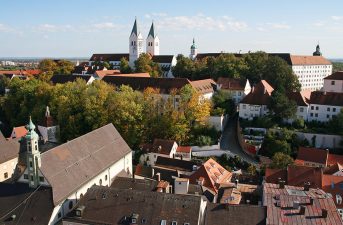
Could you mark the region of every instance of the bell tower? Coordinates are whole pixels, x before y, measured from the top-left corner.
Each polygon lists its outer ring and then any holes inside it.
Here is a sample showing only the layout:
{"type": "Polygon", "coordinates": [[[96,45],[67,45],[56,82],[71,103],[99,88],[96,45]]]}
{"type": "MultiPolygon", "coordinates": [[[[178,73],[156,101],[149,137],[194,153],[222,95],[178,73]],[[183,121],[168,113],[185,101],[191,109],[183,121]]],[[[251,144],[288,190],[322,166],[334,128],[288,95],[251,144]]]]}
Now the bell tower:
{"type": "Polygon", "coordinates": [[[35,188],[39,185],[39,168],[41,165],[41,157],[38,145],[39,136],[38,135],[35,131],[36,126],[33,123],[30,116],[29,124],[25,126],[27,127],[25,128],[29,131],[28,132],[25,137],[27,148],[27,168],[29,184],[30,187],[35,188]]]}
{"type": "Polygon", "coordinates": [[[148,53],[152,56],[157,55],[159,55],[159,39],[155,32],[154,24],[153,21],[148,35],[148,36],[146,40],[146,53],[148,53]]]}
{"type": "Polygon", "coordinates": [[[143,39],[142,35],[139,30],[137,22],[137,20],[136,18],[129,38],[129,60],[130,66],[134,66],[134,62],[138,59],[141,53],[143,53],[143,39]]]}
{"type": "Polygon", "coordinates": [[[193,40],[193,44],[191,45],[190,52],[190,59],[195,60],[195,59],[197,55],[197,51],[198,53],[197,46],[196,48],[194,37],[193,40]]]}

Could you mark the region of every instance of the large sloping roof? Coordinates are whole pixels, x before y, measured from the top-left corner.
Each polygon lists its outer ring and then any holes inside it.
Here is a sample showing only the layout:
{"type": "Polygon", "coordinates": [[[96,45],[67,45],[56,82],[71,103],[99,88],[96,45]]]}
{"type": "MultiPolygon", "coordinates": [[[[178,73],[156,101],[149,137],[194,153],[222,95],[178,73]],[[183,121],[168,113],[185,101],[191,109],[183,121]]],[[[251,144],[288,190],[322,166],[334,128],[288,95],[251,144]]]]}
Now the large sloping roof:
{"type": "Polygon", "coordinates": [[[216,204],[208,203],[206,211],[206,217],[205,225],[264,225],[267,212],[265,206],[241,205],[231,205],[231,206],[223,204],[216,204]]]}
{"type": "Polygon", "coordinates": [[[336,72],[324,78],[324,79],[331,80],[343,80],[343,71],[339,71],[337,72],[336,72]]]}
{"type": "Polygon", "coordinates": [[[326,105],[337,106],[343,106],[343,93],[331,92],[324,92],[318,91],[314,91],[312,92],[311,93],[310,100],[310,104],[326,105]]]}
{"type": "Polygon", "coordinates": [[[131,224],[127,221],[123,221],[125,217],[129,220],[133,213],[134,214],[138,215],[137,224],[144,224],[140,222],[144,219],[146,224],[154,225],[157,224],[162,224],[161,221],[166,219],[166,224],[171,224],[172,221],[176,221],[178,225],[188,223],[192,225],[198,224],[198,220],[200,217],[202,196],[183,195],[179,195],[156,192],[125,189],[109,188],[107,187],[93,186],[79,202],[77,206],[84,206],[83,215],[80,217],[75,216],[75,212],[71,212],[64,220],[90,224],[131,224]]]}
{"type": "Polygon", "coordinates": [[[202,80],[191,81],[190,83],[191,85],[198,93],[204,94],[209,93],[213,93],[216,87],[216,83],[211,79],[204,79],[202,80]]]}
{"type": "Polygon", "coordinates": [[[217,193],[219,185],[225,183],[229,183],[231,179],[232,175],[232,173],[228,171],[224,168],[221,165],[211,158],[205,162],[199,169],[190,176],[190,182],[194,184],[195,182],[196,184],[198,179],[199,180],[203,179],[203,186],[209,188],[217,193]]]}
{"type": "Polygon", "coordinates": [[[134,90],[143,91],[147,88],[149,87],[157,89],[159,89],[161,93],[169,93],[171,90],[176,89],[180,89],[191,82],[189,80],[185,78],[172,78],[174,79],[166,78],[160,78],[138,77],[132,77],[110,76],[105,76],[103,79],[105,82],[116,86],[127,85],[134,89],[134,90]]]}
{"type": "Polygon", "coordinates": [[[106,53],[104,54],[93,54],[90,59],[89,61],[119,61],[123,58],[126,58],[124,59],[129,60],[129,54],[127,53],[106,53]]]}
{"type": "Polygon", "coordinates": [[[63,84],[69,82],[73,82],[77,80],[77,79],[81,79],[86,81],[87,83],[92,76],[90,75],[53,75],[51,79],[49,80],[54,84],[63,84]]]}
{"type": "Polygon", "coordinates": [[[184,171],[189,171],[189,172],[193,171],[193,166],[197,164],[191,161],[187,161],[178,159],[163,157],[158,156],[156,162],[155,161],[155,166],[158,167],[170,169],[184,171]]]}
{"type": "Polygon", "coordinates": [[[40,187],[35,190],[28,187],[28,184],[22,183],[8,184],[10,183],[0,183],[0,224],[13,225],[23,224],[28,225],[46,225],[49,221],[53,211],[54,207],[52,199],[52,195],[51,188],[44,187],[40,187]],[[13,221],[11,218],[12,215],[17,215],[13,221]]]}
{"type": "Polygon", "coordinates": [[[268,105],[269,101],[270,101],[271,93],[272,93],[274,89],[269,85],[267,81],[263,80],[262,80],[254,86],[249,94],[242,99],[241,103],[255,105],[268,105]]]}
{"type": "Polygon", "coordinates": [[[44,176],[52,187],[54,204],[56,205],[94,177],[107,168],[121,159],[131,151],[129,147],[112,124],[107,125],[102,127],[50,150],[41,154],[41,165],[40,169],[44,176]]]}
{"type": "Polygon", "coordinates": [[[20,149],[20,144],[17,139],[13,139],[7,140],[5,139],[1,140],[0,138],[0,164],[7,161],[15,158],[18,157],[20,149]]]}
{"type": "Polygon", "coordinates": [[[243,80],[239,79],[229,78],[223,77],[219,77],[217,81],[217,84],[220,85],[221,89],[230,90],[244,90],[245,86],[245,84],[243,80]]]}
{"type": "Polygon", "coordinates": [[[288,92],[286,95],[289,99],[294,101],[297,105],[298,106],[307,106],[308,104],[308,100],[303,93],[304,92],[288,92]]]}
{"type": "Polygon", "coordinates": [[[308,56],[296,55],[292,55],[290,56],[292,65],[330,65],[333,64],[322,56],[308,56]]]}

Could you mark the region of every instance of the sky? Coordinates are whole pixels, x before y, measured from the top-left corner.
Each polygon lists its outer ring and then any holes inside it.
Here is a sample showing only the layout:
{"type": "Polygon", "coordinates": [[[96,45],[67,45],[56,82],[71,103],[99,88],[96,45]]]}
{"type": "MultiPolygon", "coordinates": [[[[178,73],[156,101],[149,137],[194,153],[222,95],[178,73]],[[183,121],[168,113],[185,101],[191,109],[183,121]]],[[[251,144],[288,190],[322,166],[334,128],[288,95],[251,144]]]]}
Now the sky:
{"type": "Polygon", "coordinates": [[[244,52],[261,50],[268,52],[288,52],[301,55],[311,55],[315,49],[318,42],[324,56],[328,58],[343,58],[343,0],[289,0],[285,1],[267,0],[175,0],[171,1],[161,0],[60,0],[56,1],[40,0],[0,0],[0,57],[89,57],[94,53],[128,53],[128,39],[136,16],[142,36],[146,38],[153,20],[160,40],[160,54],[184,54],[188,56],[193,37],[200,53],[213,52],[244,52]]]}

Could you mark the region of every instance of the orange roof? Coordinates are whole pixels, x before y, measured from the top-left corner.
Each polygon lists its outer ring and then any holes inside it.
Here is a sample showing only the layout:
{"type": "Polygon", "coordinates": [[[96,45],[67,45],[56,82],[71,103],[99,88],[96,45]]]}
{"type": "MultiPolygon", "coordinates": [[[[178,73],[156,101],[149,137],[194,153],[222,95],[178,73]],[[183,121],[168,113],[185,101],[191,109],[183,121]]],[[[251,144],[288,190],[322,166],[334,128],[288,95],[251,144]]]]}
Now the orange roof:
{"type": "Polygon", "coordinates": [[[214,92],[214,86],[216,86],[216,83],[211,79],[202,79],[204,80],[190,81],[190,85],[198,92],[203,94],[208,93],[214,92]]]}
{"type": "Polygon", "coordinates": [[[262,80],[258,83],[252,88],[250,93],[242,99],[241,103],[257,105],[268,105],[268,104],[270,100],[271,93],[272,93],[274,89],[270,86],[268,82],[264,80],[262,80]]]}
{"type": "Polygon", "coordinates": [[[330,80],[343,80],[343,71],[340,71],[336,72],[324,78],[325,81],[325,79],[330,80]]]}
{"type": "Polygon", "coordinates": [[[202,176],[204,180],[203,185],[204,186],[218,193],[218,186],[223,183],[229,183],[231,179],[232,175],[232,173],[228,171],[219,164],[214,160],[211,158],[205,162],[199,169],[190,176],[190,181],[193,183],[197,183],[197,180],[201,179],[202,176]]]}
{"type": "Polygon", "coordinates": [[[176,152],[189,153],[191,152],[191,146],[178,146],[176,152]]]}
{"type": "Polygon", "coordinates": [[[340,195],[343,199],[343,176],[337,176],[333,175],[323,174],[322,179],[322,189],[327,192],[331,194],[335,203],[337,207],[338,208],[342,208],[343,205],[342,204],[338,204],[336,200],[336,195],[340,195]]]}
{"type": "Polygon", "coordinates": [[[121,72],[118,70],[98,70],[94,72],[96,73],[95,74],[101,78],[105,77],[103,76],[118,74],[121,72]]]}
{"type": "Polygon", "coordinates": [[[239,79],[229,78],[219,77],[217,81],[217,84],[221,86],[221,89],[232,90],[244,90],[245,86],[243,82],[239,79]]]}
{"type": "Polygon", "coordinates": [[[336,163],[342,164],[343,166],[343,155],[329,154],[328,156],[327,163],[328,167],[330,165],[332,165],[336,163]]]}
{"type": "Polygon", "coordinates": [[[308,56],[294,55],[290,55],[291,59],[292,65],[332,65],[332,63],[323,57],[321,56],[308,56]]]}
{"type": "Polygon", "coordinates": [[[327,150],[314,148],[300,147],[298,153],[297,160],[300,160],[310,162],[319,163],[325,165],[326,165],[329,153],[329,151],[327,150]]]}
{"type": "Polygon", "coordinates": [[[28,131],[27,130],[25,127],[26,126],[22,126],[18,127],[14,127],[12,133],[14,132],[15,133],[15,137],[12,138],[20,138],[26,135],[28,131]]]}
{"type": "Polygon", "coordinates": [[[120,74],[116,74],[112,76],[118,76],[133,77],[150,77],[150,74],[148,73],[136,73],[126,74],[118,73],[120,74]]]}

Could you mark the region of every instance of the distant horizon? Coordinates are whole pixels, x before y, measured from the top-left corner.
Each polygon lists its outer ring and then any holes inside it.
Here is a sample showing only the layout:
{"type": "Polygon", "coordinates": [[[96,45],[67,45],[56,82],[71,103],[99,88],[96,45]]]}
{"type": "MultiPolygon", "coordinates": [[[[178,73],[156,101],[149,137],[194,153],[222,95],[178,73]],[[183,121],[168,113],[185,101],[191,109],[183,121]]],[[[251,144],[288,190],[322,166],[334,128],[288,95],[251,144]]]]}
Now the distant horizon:
{"type": "Polygon", "coordinates": [[[114,1],[102,0],[68,0],[52,1],[37,0],[33,1],[4,1],[1,6],[4,10],[0,15],[0,57],[45,57],[63,58],[77,55],[90,57],[92,53],[115,53],[128,52],[129,37],[135,18],[137,18],[139,28],[145,41],[153,20],[156,32],[160,40],[160,54],[189,54],[193,38],[200,53],[213,52],[253,52],[261,50],[268,52],[287,52],[297,55],[312,55],[318,42],[324,57],[329,58],[343,58],[343,10],[343,0],[333,0],[313,2],[291,0],[284,2],[270,0],[258,1],[249,0],[240,2],[213,0],[209,2],[204,0],[187,0],[163,1],[151,0],[148,5],[145,1],[131,0],[118,3],[114,1]],[[16,12],[14,20],[13,12],[16,12]]]}

